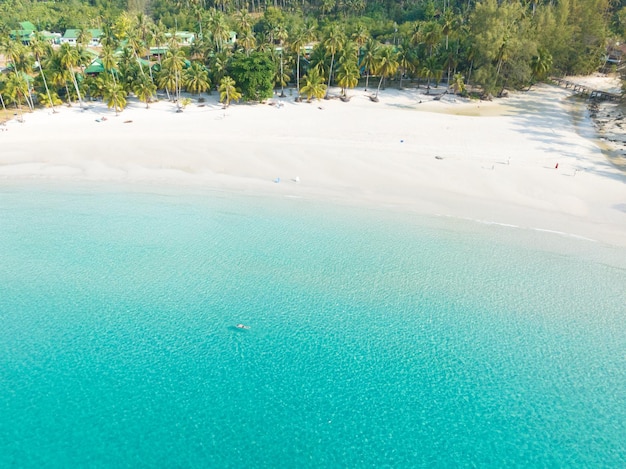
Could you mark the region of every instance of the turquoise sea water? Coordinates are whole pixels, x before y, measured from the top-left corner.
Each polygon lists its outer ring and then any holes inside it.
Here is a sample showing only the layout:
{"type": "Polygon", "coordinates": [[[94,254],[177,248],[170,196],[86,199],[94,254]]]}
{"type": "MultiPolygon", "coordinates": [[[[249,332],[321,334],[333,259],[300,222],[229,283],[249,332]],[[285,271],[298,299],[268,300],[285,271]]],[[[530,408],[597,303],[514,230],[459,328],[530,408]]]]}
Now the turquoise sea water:
{"type": "Polygon", "coordinates": [[[212,192],[102,187],[4,184],[0,194],[0,467],[511,467],[623,467],[626,463],[626,253],[621,249],[549,234],[378,210],[328,206],[296,199],[265,199],[212,192]],[[247,331],[232,327],[240,322],[251,327],[247,331]]]}

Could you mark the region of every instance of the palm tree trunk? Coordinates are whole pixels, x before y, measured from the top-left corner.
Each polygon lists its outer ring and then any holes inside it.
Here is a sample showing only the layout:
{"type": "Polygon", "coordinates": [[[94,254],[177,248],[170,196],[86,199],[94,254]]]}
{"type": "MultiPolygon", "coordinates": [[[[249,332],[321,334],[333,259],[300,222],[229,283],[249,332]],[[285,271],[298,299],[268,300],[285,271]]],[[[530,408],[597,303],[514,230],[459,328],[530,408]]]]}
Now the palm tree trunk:
{"type": "MultiPolygon", "coordinates": [[[[19,80],[19,75],[15,63],[12,63],[15,74],[17,79],[19,80]]],[[[33,109],[31,106],[31,104],[27,96],[25,94],[25,100],[28,106],[29,106],[29,110],[32,111],[33,109]]],[[[30,86],[27,82],[27,86],[29,92],[30,89],[30,86]]]]}
{"type": "Polygon", "coordinates": [[[65,86],[68,106],[72,107],[71,106],[71,96],[69,90],[69,86],[68,88],[67,83],[66,81],[65,86]]]}
{"type": "Polygon", "coordinates": [[[40,60],[38,59],[37,59],[41,76],[42,76],[43,81],[46,91],[51,107],[53,113],[57,112],[54,107],[54,105],[45,76],[42,69],[40,60]]]}
{"type": "Polygon", "coordinates": [[[376,93],[375,97],[377,98],[382,84],[384,78],[384,74],[381,74],[381,76],[376,93]]]}
{"type": "Polygon", "coordinates": [[[298,50],[297,59],[297,97],[299,101],[300,99],[300,69],[299,65],[300,61],[300,54],[298,50]]]}
{"type": "Polygon", "coordinates": [[[334,52],[331,57],[331,62],[329,70],[329,76],[328,85],[326,91],[325,97],[328,97],[329,90],[332,82],[332,72],[334,64],[334,52]]]}
{"type": "Polygon", "coordinates": [[[370,78],[369,70],[367,70],[366,73],[366,82],[365,86],[364,91],[368,91],[367,90],[369,83],[369,76],[370,78]]]}
{"type": "Polygon", "coordinates": [[[73,70],[70,69],[70,72],[75,89],[77,93],[77,96],[79,101],[79,105],[82,109],[83,105],[82,98],[80,92],[76,78],[73,70]]]}

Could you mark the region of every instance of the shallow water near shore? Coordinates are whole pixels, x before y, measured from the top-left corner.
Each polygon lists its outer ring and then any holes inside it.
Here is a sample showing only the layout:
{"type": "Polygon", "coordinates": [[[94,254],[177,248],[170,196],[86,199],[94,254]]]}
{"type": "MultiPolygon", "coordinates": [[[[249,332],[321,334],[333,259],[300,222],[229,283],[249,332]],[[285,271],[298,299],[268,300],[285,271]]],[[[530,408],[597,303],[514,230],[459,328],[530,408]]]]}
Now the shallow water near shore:
{"type": "Polygon", "coordinates": [[[288,467],[559,466],[616,467],[626,465],[626,254],[623,249],[569,237],[451,219],[320,204],[305,200],[246,197],[226,193],[77,185],[55,186],[6,184],[0,187],[0,420],[0,467],[288,467]]]}

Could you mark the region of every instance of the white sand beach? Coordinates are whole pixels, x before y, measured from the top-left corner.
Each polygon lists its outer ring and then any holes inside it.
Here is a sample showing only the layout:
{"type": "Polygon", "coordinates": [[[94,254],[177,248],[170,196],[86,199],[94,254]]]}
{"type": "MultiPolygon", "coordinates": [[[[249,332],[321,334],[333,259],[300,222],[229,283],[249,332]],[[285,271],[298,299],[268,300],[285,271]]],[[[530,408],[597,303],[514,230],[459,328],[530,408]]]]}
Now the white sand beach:
{"type": "Polygon", "coordinates": [[[295,104],[292,94],[264,104],[234,104],[223,111],[215,93],[202,104],[194,102],[178,114],[173,103],[163,100],[149,107],[133,100],[118,117],[102,103],[89,103],[87,110],[63,105],[55,115],[46,109],[25,115],[25,122],[9,121],[0,133],[0,181],[31,179],[137,182],[158,184],[195,185],[218,190],[306,198],[473,219],[568,234],[626,247],[626,175],[608,161],[598,145],[594,128],[583,105],[568,100],[569,91],[545,85],[492,102],[468,101],[448,95],[436,102],[422,90],[381,90],[379,103],[371,102],[363,89],[350,91],[351,100],[347,103],[337,99],[295,104]]]}

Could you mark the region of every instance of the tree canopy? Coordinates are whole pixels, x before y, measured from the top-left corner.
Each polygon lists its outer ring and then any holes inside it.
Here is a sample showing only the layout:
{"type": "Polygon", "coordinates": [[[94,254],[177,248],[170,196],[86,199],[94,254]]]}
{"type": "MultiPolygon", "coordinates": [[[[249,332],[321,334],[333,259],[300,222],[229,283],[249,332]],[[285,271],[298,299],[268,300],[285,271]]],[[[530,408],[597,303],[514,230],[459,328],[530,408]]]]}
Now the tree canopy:
{"type": "Polygon", "coordinates": [[[551,75],[588,74],[605,64],[607,44],[622,41],[626,30],[626,6],[607,0],[482,0],[475,2],[456,0],[279,0],[272,2],[229,0],[5,0],[0,3],[0,52],[9,66],[0,88],[7,100],[33,107],[32,95],[50,106],[62,99],[69,103],[84,96],[115,98],[112,108],[120,110],[124,102],[118,95],[134,93],[148,104],[158,87],[179,103],[181,89],[196,94],[216,89],[228,75],[244,100],[260,101],[271,97],[274,86],[296,85],[298,95],[323,88],[328,95],[332,86],[341,86],[343,95],[360,81],[367,89],[370,77],[375,77],[376,92],[396,79],[400,87],[409,80],[428,87],[439,85],[442,80],[460,92],[472,87],[494,95],[506,88],[524,88],[551,75]],[[63,33],[67,29],[79,30],[77,47],[42,47],[43,36],[29,38],[23,22],[30,21],[37,31],[63,33]],[[89,74],[91,61],[86,46],[94,29],[102,30],[99,71],[89,74]],[[182,30],[192,32],[194,41],[181,43],[178,39],[182,30]],[[28,85],[17,74],[10,80],[9,71],[21,72],[28,85]],[[25,47],[32,39],[36,47],[25,47]]]}

